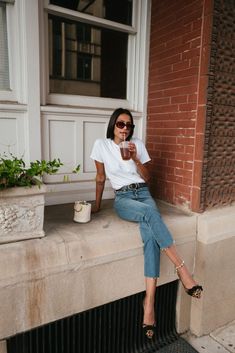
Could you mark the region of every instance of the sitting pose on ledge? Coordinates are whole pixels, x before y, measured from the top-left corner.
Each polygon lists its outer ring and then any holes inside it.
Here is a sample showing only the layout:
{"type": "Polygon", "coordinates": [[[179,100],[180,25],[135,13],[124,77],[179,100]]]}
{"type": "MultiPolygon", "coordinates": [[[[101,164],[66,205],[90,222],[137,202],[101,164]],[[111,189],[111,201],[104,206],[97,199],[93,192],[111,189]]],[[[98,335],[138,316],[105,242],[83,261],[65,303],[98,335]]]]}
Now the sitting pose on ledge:
{"type": "Polygon", "coordinates": [[[143,305],[144,309],[143,328],[145,335],[149,338],[153,337],[156,325],[154,305],[157,277],[159,277],[160,257],[160,250],[163,250],[174,265],[177,273],[187,293],[191,296],[197,298],[201,296],[202,287],[195,282],[192,277],[183,261],[177,252],[172,237],[162,219],[155,203],[149,192],[147,184],[149,180],[149,173],[147,167],[150,158],[144,144],[140,139],[132,137],[134,129],[133,118],[131,112],[125,109],[120,108],[115,110],[111,116],[107,130],[106,139],[100,139],[96,140],[90,157],[95,161],[97,171],[96,180],[96,201],[92,212],[99,212],[105,181],[107,175],[115,192],[115,196],[114,207],[118,215],[123,219],[139,223],[141,236],[144,244],[144,271],[146,286],[146,293],[143,305]],[[124,141],[128,141],[128,155],[123,158],[120,152],[123,146],[119,144],[124,141]]]}

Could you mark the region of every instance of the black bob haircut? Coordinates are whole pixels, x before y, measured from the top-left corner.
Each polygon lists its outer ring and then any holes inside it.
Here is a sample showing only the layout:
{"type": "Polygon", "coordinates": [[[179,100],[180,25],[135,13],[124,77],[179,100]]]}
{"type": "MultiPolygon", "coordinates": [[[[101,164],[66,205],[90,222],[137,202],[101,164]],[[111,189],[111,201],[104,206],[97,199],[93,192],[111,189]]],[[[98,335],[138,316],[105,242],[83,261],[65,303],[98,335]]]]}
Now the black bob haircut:
{"type": "MultiPolygon", "coordinates": [[[[133,117],[130,111],[126,109],[121,108],[117,108],[112,114],[110,118],[109,123],[107,129],[106,137],[112,139],[113,141],[114,137],[114,132],[115,124],[117,119],[121,114],[125,114],[129,116],[131,120],[131,124],[134,125],[133,122],[133,117]]],[[[130,131],[130,133],[126,140],[130,140],[132,136],[134,131],[134,126],[130,131]]]]}

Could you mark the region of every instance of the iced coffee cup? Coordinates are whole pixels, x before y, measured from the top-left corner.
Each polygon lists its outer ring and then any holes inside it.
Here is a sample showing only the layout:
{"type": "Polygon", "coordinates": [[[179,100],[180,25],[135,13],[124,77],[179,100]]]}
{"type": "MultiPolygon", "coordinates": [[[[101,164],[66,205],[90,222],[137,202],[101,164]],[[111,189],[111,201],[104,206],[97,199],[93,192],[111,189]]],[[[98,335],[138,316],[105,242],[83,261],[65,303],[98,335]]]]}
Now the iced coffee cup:
{"type": "Polygon", "coordinates": [[[130,157],[130,153],[128,145],[128,141],[123,141],[119,144],[121,155],[123,160],[129,160],[131,156],[130,157]]]}

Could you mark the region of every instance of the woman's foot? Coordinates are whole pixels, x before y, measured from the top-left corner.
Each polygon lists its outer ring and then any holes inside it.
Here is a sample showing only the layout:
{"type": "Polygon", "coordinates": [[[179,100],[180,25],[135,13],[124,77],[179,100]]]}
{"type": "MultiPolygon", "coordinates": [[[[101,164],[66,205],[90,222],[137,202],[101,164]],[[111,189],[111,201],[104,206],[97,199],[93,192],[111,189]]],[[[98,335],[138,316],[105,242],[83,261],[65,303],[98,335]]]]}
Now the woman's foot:
{"type": "Polygon", "coordinates": [[[154,335],[156,326],[155,319],[155,315],[154,300],[151,299],[145,298],[143,302],[144,315],[143,316],[143,323],[142,325],[144,333],[147,338],[152,339],[154,335]]]}
{"type": "Polygon", "coordinates": [[[187,294],[195,298],[199,298],[198,299],[201,297],[201,293],[203,290],[202,286],[198,285],[194,280],[191,275],[188,271],[186,266],[185,265],[183,260],[182,263],[175,268],[176,272],[182,283],[184,287],[187,294]]]}

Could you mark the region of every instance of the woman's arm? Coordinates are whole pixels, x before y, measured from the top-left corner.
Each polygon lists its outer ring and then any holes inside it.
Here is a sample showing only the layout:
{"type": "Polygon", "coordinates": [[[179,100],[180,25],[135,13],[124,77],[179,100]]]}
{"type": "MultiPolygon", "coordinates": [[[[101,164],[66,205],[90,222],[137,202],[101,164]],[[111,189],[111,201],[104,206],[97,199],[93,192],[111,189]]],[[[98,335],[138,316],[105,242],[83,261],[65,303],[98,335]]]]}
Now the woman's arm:
{"type": "Polygon", "coordinates": [[[136,164],[137,168],[137,171],[139,175],[143,178],[146,183],[148,183],[150,180],[150,174],[148,168],[147,169],[148,163],[143,164],[137,159],[133,159],[136,164]]]}
{"type": "Polygon", "coordinates": [[[99,211],[100,209],[102,197],[103,192],[105,183],[106,177],[104,166],[104,164],[100,162],[96,161],[95,162],[97,172],[96,177],[96,198],[95,205],[92,209],[93,214],[94,213],[99,211]]]}

